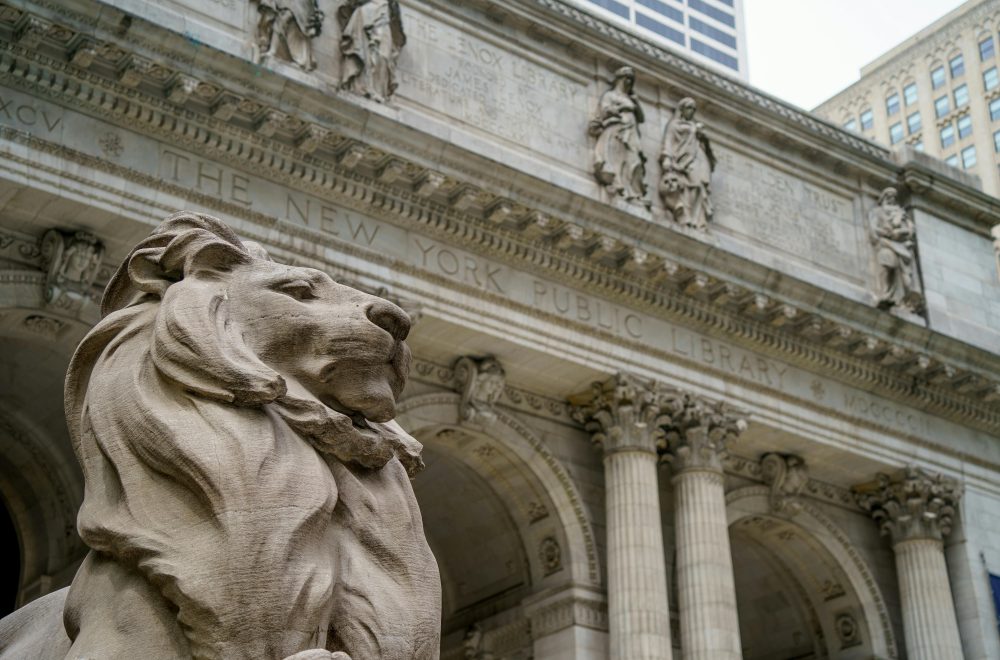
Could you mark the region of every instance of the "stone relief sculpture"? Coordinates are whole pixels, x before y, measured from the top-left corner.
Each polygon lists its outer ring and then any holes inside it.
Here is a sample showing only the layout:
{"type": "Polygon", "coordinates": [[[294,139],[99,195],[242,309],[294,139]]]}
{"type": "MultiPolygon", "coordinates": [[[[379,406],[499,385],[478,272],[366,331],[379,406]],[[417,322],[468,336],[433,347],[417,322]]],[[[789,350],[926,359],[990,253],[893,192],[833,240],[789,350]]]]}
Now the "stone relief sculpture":
{"type": "Polygon", "coordinates": [[[97,237],[87,232],[79,231],[71,234],[62,232],[56,229],[50,229],[42,237],[40,249],[46,271],[45,290],[45,301],[65,307],[74,306],[89,297],[105,252],[104,246],[97,237]]]}
{"type": "Polygon", "coordinates": [[[406,37],[402,24],[398,0],[348,0],[338,9],[338,18],[341,29],[340,49],[342,54],[341,88],[384,103],[391,97],[397,86],[395,75],[397,60],[406,42],[406,37]]]}
{"type": "Polygon", "coordinates": [[[993,241],[993,245],[998,278],[1000,278],[1000,225],[996,225],[991,228],[991,234],[993,241]]]}
{"type": "Polygon", "coordinates": [[[679,224],[698,229],[705,229],[713,214],[710,186],[712,173],[715,167],[716,160],[702,124],[694,120],[696,104],[692,98],[684,98],[679,103],[673,118],[666,124],[659,161],[661,172],[659,191],[666,209],[679,224]]]}
{"type": "Polygon", "coordinates": [[[869,217],[872,244],[876,252],[877,276],[875,295],[876,303],[879,308],[886,309],[897,307],[913,313],[919,313],[923,310],[924,302],[917,263],[915,225],[909,215],[897,202],[897,189],[888,186],[880,194],[877,207],[872,210],[869,217]]]}
{"type": "Polygon", "coordinates": [[[319,9],[317,0],[257,0],[258,18],[256,40],[259,63],[274,59],[282,59],[292,62],[307,72],[317,68],[313,53],[312,40],[321,34],[324,15],[319,9]]]}
{"type": "Polygon", "coordinates": [[[457,360],[454,366],[455,379],[461,395],[460,408],[460,416],[463,421],[473,421],[477,419],[487,424],[497,418],[493,408],[503,392],[505,384],[505,372],[499,361],[493,357],[477,358],[463,356],[457,360]]]}
{"type": "Polygon", "coordinates": [[[77,527],[91,550],[69,588],[40,598],[0,622],[0,659],[71,658],[368,660],[438,659],[441,599],[438,567],[425,539],[409,476],[422,467],[421,446],[392,420],[409,369],[408,318],[396,305],[337,283],[319,270],[274,264],[259,245],[243,242],[217,218],[180,212],[166,219],[148,238],[135,247],[109,283],[102,304],[103,319],[81,343],[69,367],[66,383],[66,418],[87,485],[77,527]]]}
{"type": "Polygon", "coordinates": [[[785,456],[774,453],[770,453],[763,456],[760,463],[761,471],[764,481],[771,486],[769,501],[771,510],[776,513],[788,513],[792,515],[799,513],[802,508],[802,504],[799,500],[799,496],[809,480],[808,470],[804,462],[800,457],[792,455],[785,456]]]}
{"type": "Polygon", "coordinates": [[[646,158],[641,149],[639,125],[644,122],[644,112],[634,93],[635,71],[627,66],[617,70],[610,88],[601,96],[597,116],[589,123],[589,132],[596,140],[594,151],[594,173],[597,180],[613,198],[622,198],[629,202],[638,202],[648,205],[645,166],[646,158]]]}

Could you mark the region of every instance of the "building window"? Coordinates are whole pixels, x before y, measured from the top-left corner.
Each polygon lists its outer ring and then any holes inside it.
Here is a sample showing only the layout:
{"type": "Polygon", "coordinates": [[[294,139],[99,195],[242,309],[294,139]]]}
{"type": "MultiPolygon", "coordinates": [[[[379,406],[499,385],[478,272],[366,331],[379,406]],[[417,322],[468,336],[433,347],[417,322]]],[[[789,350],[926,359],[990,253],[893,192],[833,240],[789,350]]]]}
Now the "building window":
{"type": "Polygon", "coordinates": [[[918,140],[917,142],[913,143],[913,147],[915,151],[922,152],[924,151],[924,145],[922,140],[918,140]]]}
{"type": "Polygon", "coordinates": [[[993,67],[983,73],[984,90],[989,91],[997,87],[1000,82],[1000,76],[997,67],[993,67]]]}
{"type": "Polygon", "coordinates": [[[893,93],[886,98],[886,106],[887,114],[891,116],[897,113],[900,109],[900,101],[898,93],[893,93]]]}
{"type": "Polygon", "coordinates": [[[977,160],[975,146],[971,146],[967,147],[961,151],[961,156],[962,164],[965,169],[970,169],[976,165],[977,160]]]}
{"type": "Polygon", "coordinates": [[[955,133],[953,124],[949,123],[940,129],[941,148],[946,148],[955,143],[955,133]]]}
{"type": "Polygon", "coordinates": [[[737,42],[735,36],[712,26],[698,19],[689,14],[688,19],[690,27],[694,30],[720,43],[733,49],[737,49],[737,42]]]}
{"type": "Polygon", "coordinates": [[[901,141],[904,137],[904,132],[902,124],[903,123],[897,122],[890,127],[890,140],[893,145],[901,141]]]}
{"type": "Polygon", "coordinates": [[[735,19],[733,15],[729,13],[712,6],[701,0],[688,0],[688,6],[698,12],[716,20],[730,27],[735,28],[735,19]]]}
{"type": "Polygon", "coordinates": [[[738,62],[736,58],[720,51],[692,37],[690,41],[692,50],[736,71],[738,71],[738,62]]]}
{"type": "Polygon", "coordinates": [[[958,166],[958,156],[953,154],[953,155],[947,157],[944,162],[949,166],[957,168],[958,166]]]}
{"type": "Polygon", "coordinates": [[[850,131],[855,131],[856,133],[857,127],[857,123],[855,119],[851,118],[843,124],[843,129],[850,131]]]}
{"type": "Polygon", "coordinates": [[[949,66],[952,78],[956,78],[964,74],[964,57],[960,54],[952,58],[949,62],[949,66]]]}
{"type": "Polygon", "coordinates": [[[860,116],[861,126],[862,130],[868,130],[873,128],[873,113],[871,109],[867,109],[862,112],[860,116]]]}
{"type": "Polygon", "coordinates": [[[957,123],[958,135],[959,139],[965,138],[972,134],[972,130],[973,130],[971,117],[968,115],[964,115],[958,119],[957,123]]]}
{"type": "Polygon", "coordinates": [[[683,12],[658,0],[638,0],[638,4],[650,9],[683,25],[683,12]]]}
{"type": "Polygon", "coordinates": [[[996,152],[1000,152],[1000,131],[996,131],[993,135],[994,145],[996,152]]]}
{"type": "Polygon", "coordinates": [[[921,118],[919,112],[914,112],[907,116],[907,126],[909,134],[915,134],[921,130],[921,118]]]}
{"type": "Polygon", "coordinates": [[[628,19],[630,18],[630,11],[628,6],[614,0],[590,0],[590,2],[623,18],[628,19]]]}
{"type": "Polygon", "coordinates": [[[950,101],[949,96],[945,95],[936,99],[934,103],[935,109],[935,114],[937,118],[945,117],[950,111],[950,101]]]}
{"type": "Polygon", "coordinates": [[[937,89],[944,85],[946,81],[945,70],[943,66],[939,66],[933,70],[932,69],[931,76],[932,88],[937,89]]]}
{"type": "Polygon", "coordinates": [[[915,83],[910,83],[903,88],[904,102],[906,106],[909,106],[916,103],[918,98],[917,87],[915,83]]]}
{"type": "Polygon", "coordinates": [[[968,89],[965,83],[954,89],[954,93],[955,107],[958,108],[962,107],[968,104],[969,100],[968,89]]]}
{"type": "Polygon", "coordinates": [[[656,33],[681,45],[685,45],[685,35],[680,31],[666,25],[640,12],[636,12],[635,17],[636,24],[646,29],[656,33]]]}
{"type": "Polygon", "coordinates": [[[1000,99],[995,99],[989,103],[989,107],[990,117],[992,121],[1000,119],[1000,99]]]}
{"type": "Polygon", "coordinates": [[[994,57],[995,53],[994,38],[991,36],[979,42],[979,47],[980,57],[983,62],[994,57]]]}

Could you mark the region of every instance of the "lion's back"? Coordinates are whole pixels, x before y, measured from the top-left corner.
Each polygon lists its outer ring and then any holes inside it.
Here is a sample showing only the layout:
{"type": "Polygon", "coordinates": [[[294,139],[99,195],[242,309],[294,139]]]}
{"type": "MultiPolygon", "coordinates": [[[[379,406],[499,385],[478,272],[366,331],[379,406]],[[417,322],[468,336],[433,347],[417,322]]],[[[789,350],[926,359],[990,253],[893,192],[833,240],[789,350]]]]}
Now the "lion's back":
{"type": "Polygon", "coordinates": [[[0,660],[64,660],[70,649],[70,641],[63,626],[63,610],[69,588],[64,588],[35,600],[0,620],[0,660]]]}

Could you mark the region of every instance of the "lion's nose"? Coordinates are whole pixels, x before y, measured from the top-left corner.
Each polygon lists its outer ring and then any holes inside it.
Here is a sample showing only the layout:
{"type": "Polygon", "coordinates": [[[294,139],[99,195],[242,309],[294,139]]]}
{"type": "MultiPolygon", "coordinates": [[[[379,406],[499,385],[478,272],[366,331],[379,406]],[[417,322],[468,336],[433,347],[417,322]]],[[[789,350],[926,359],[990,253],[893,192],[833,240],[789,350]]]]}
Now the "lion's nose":
{"type": "Polygon", "coordinates": [[[383,300],[375,300],[366,307],[366,316],[372,323],[385,330],[398,341],[403,341],[408,335],[411,325],[409,317],[403,310],[393,303],[383,300]]]}

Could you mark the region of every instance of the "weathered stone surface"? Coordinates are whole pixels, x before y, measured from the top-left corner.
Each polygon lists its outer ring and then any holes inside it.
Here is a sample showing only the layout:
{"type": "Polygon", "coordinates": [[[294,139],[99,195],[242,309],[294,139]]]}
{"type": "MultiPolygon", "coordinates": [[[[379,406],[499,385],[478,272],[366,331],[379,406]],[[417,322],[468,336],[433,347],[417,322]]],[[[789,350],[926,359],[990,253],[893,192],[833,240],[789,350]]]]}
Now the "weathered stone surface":
{"type": "Polygon", "coordinates": [[[67,420],[88,487],[77,525],[91,550],[67,594],[64,612],[51,600],[32,605],[32,623],[20,627],[24,614],[4,622],[6,659],[18,648],[69,645],[71,657],[114,658],[438,658],[440,601],[438,567],[427,545],[409,477],[422,467],[421,446],[391,420],[409,369],[408,318],[396,305],[336,283],[319,270],[275,264],[257,244],[243,244],[229,228],[210,216],[178,212],[131,252],[105,290],[102,320],[79,346],[65,382],[67,420]]]}

